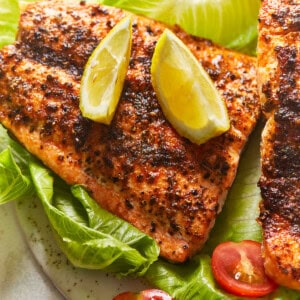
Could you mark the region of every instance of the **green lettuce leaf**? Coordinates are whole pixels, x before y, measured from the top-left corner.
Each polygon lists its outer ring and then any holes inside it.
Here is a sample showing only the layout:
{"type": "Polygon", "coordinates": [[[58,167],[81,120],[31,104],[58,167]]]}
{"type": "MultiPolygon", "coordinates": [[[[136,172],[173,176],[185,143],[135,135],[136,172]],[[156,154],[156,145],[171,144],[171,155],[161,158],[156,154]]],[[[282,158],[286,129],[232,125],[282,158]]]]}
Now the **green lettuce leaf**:
{"type": "Polygon", "coordinates": [[[233,299],[239,299],[231,295],[226,294],[225,292],[218,288],[214,280],[211,268],[211,258],[207,255],[199,255],[194,257],[191,261],[183,265],[176,265],[168,263],[162,260],[156,262],[151,266],[146,274],[146,279],[156,286],[166,291],[176,299],[192,300],[199,299],[208,299],[213,300],[222,299],[226,300],[233,299]]]}
{"type": "Polygon", "coordinates": [[[3,204],[13,200],[17,200],[32,194],[33,189],[32,188],[31,180],[29,176],[23,175],[21,170],[15,162],[11,152],[10,147],[0,153],[0,204],[3,204]]]}
{"type": "Polygon", "coordinates": [[[6,45],[10,44],[14,42],[17,30],[18,23],[19,17],[19,2],[16,0],[0,0],[0,49],[5,45],[6,45]]]}
{"type": "Polygon", "coordinates": [[[27,166],[28,152],[22,147],[10,138],[9,137],[6,130],[0,124],[0,204],[3,204],[12,201],[20,199],[20,198],[32,195],[34,192],[28,168],[27,166]]]}
{"type": "Polygon", "coordinates": [[[134,1],[130,0],[100,0],[99,3],[117,7],[130,11],[134,13],[146,16],[165,23],[171,25],[177,24],[187,32],[193,35],[209,39],[219,44],[229,48],[239,50],[246,53],[255,54],[256,48],[258,16],[261,0],[233,0],[213,1],[209,0],[195,1],[159,0],[138,0],[134,1]]]}

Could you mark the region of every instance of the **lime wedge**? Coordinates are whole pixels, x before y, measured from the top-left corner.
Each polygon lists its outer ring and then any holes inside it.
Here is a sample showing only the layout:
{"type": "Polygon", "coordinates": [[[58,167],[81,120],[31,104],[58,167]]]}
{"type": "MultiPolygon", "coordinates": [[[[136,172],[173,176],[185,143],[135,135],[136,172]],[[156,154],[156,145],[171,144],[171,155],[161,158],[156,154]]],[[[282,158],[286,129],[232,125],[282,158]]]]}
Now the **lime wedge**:
{"type": "Polygon", "coordinates": [[[162,109],[166,117],[176,130],[180,134],[195,143],[199,144],[203,143],[212,138],[223,133],[228,130],[230,126],[226,106],[209,76],[195,57],[180,39],[173,33],[170,30],[166,29],[159,39],[156,46],[152,60],[151,73],[152,83],[162,109]]]}
{"type": "Polygon", "coordinates": [[[81,82],[80,95],[80,108],[83,116],[97,122],[106,124],[110,124],[115,112],[123,87],[124,82],[128,67],[131,52],[132,34],[132,21],[130,17],[125,17],[116,25],[100,43],[93,52],[88,61],[85,67],[81,82]]]}

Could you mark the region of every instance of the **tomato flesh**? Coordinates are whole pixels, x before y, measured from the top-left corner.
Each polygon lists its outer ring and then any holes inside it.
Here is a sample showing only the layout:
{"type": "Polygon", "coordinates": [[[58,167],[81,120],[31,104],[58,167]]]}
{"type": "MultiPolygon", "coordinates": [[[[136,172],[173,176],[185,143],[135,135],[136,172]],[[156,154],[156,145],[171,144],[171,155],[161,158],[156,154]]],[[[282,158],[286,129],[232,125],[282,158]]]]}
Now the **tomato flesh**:
{"type": "Polygon", "coordinates": [[[261,244],[254,241],[246,240],[238,243],[232,242],[224,242],[217,246],[214,251],[212,257],[212,270],[215,278],[219,285],[227,291],[233,294],[246,297],[261,297],[266,295],[275,290],[279,286],[266,276],[264,269],[263,261],[261,253],[261,244]]]}
{"type": "Polygon", "coordinates": [[[171,300],[173,299],[170,295],[165,292],[161,290],[155,289],[149,289],[141,292],[142,298],[144,300],[171,300]]]}
{"type": "Polygon", "coordinates": [[[173,300],[173,298],[165,292],[161,290],[157,289],[149,289],[145,290],[140,292],[141,293],[125,292],[120,294],[114,297],[113,300],[173,300]]]}

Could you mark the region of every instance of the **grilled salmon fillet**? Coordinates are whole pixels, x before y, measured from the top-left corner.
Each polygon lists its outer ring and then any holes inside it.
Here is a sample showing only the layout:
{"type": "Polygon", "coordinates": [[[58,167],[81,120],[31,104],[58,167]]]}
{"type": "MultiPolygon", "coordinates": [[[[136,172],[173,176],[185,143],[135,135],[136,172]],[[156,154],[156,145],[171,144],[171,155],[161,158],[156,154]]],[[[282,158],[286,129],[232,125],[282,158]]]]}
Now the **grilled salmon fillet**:
{"type": "Polygon", "coordinates": [[[28,5],[21,16],[17,42],[4,48],[0,53],[0,120],[29,151],[38,157],[69,184],[83,184],[102,207],[129,222],[155,239],[160,247],[161,256],[173,262],[183,262],[200,250],[206,240],[235,177],[240,154],[260,114],[260,109],[256,81],[256,59],[223,49],[206,40],[190,36],[175,26],[174,31],[192,51],[214,81],[228,108],[231,124],[230,131],[199,146],[192,143],[178,134],[164,117],[151,84],[150,71],[151,60],[156,43],[165,28],[163,24],[140,17],[133,16],[133,41],[131,57],[122,95],[113,121],[109,126],[93,122],[83,117],[79,109],[79,93],[81,76],[86,62],[92,51],[106,35],[127,13],[119,9],[81,3],[77,5],[62,4],[58,1],[46,1],[28,5]]]}
{"type": "Polygon", "coordinates": [[[262,174],[259,183],[263,199],[260,218],[263,229],[263,252],[267,274],[280,284],[300,291],[300,99],[299,95],[300,85],[300,4],[299,0],[263,0],[259,18],[258,67],[258,82],[263,111],[267,121],[263,133],[261,147],[262,174]]]}

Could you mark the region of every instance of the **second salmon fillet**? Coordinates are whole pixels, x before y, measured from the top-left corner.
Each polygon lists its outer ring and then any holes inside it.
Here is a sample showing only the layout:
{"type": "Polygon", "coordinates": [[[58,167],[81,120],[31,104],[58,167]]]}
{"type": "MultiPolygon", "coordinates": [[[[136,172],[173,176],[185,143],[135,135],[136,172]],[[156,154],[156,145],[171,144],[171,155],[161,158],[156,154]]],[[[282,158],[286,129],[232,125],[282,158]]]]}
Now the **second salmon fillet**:
{"type": "Polygon", "coordinates": [[[263,112],[267,120],[263,133],[261,148],[262,172],[259,183],[263,200],[261,207],[261,214],[260,219],[263,231],[263,253],[266,271],[268,275],[280,284],[300,291],[300,160],[300,18],[300,1],[280,0],[263,0],[260,12],[258,49],[258,80],[263,112]]]}

